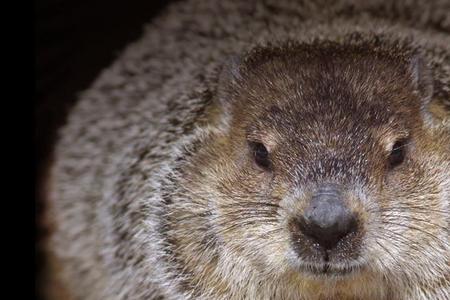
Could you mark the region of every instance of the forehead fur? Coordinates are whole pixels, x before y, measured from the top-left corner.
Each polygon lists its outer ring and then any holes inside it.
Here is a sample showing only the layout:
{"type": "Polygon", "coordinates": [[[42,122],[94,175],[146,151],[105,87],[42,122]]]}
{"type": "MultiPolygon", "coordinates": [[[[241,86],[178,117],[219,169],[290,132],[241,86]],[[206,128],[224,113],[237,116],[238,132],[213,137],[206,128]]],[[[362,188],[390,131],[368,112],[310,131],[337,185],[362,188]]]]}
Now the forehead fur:
{"type": "Polygon", "coordinates": [[[394,120],[406,127],[420,123],[420,99],[414,90],[410,64],[412,54],[405,51],[372,48],[364,46],[350,46],[328,43],[318,44],[287,44],[281,47],[256,48],[245,56],[238,66],[229,90],[234,102],[234,114],[241,124],[247,118],[255,120],[266,116],[277,121],[282,120],[309,121],[310,126],[316,123],[338,126],[343,120],[356,123],[360,127],[372,127],[385,124],[394,120]],[[401,118],[407,114],[409,118],[401,118]]]}
{"type": "MultiPolygon", "coordinates": [[[[281,47],[257,48],[245,56],[241,61],[230,89],[230,96],[234,102],[233,111],[234,128],[239,128],[247,134],[265,142],[270,139],[269,143],[282,143],[288,150],[278,149],[276,154],[287,166],[300,165],[305,167],[315,162],[320,163],[326,173],[335,170],[359,170],[368,169],[369,165],[354,166],[355,162],[377,161],[376,153],[384,150],[382,138],[390,134],[394,138],[412,134],[421,125],[420,100],[414,89],[409,60],[412,55],[397,50],[393,52],[361,46],[349,46],[327,43],[323,44],[300,45],[290,44],[281,47]],[[352,162],[352,169],[348,164],[352,162]]],[[[318,166],[310,165],[311,169],[318,170],[318,166]]]]}

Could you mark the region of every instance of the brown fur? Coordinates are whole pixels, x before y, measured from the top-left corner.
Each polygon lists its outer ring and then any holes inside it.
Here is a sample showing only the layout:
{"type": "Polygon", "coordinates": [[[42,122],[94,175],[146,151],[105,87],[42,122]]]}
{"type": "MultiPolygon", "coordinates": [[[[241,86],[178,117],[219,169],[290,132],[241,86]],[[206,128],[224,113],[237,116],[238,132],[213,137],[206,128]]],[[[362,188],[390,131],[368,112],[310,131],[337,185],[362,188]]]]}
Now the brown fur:
{"type": "Polygon", "coordinates": [[[103,73],[74,109],[60,137],[50,178],[51,211],[56,224],[50,247],[61,264],[61,275],[74,299],[216,299],[321,299],[389,299],[402,300],[449,299],[450,246],[449,241],[450,149],[447,105],[450,91],[448,1],[292,1],[288,0],[238,1],[191,0],[175,4],[152,25],[141,41],[131,46],[115,64],[103,73]],[[324,251],[302,233],[298,219],[307,208],[317,188],[324,183],[339,186],[346,205],[356,217],[355,231],[347,235],[332,249],[324,251]],[[255,160],[255,143],[265,144],[270,162],[262,167],[255,160]],[[394,145],[400,143],[406,150],[401,164],[390,164],[394,145]]]}
{"type": "MultiPolygon", "coordinates": [[[[426,148],[432,146],[432,150],[446,166],[450,163],[446,136],[430,137],[422,121],[422,103],[427,96],[414,82],[411,66],[414,56],[410,53],[394,53],[368,47],[341,46],[336,44],[302,45],[289,45],[284,47],[257,49],[242,59],[242,64],[232,66],[233,70],[224,71],[228,84],[219,95],[221,106],[231,115],[229,127],[223,135],[204,142],[204,148],[192,157],[191,167],[182,173],[189,179],[180,179],[194,199],[206,195],[217,188],[219,194],[214,199],[212,227],[217,226],[210,235],[219,235],[232,255],[247,257],[262,274],[272,267],[264,258],[276,252],[281,258],[291,243],[278,231],[286,231],[271,223],[283,222],[280,211],[287,210],[287,219],[301,213],[307,198],[297,200],[292,210],[283,206],[283,199],[299,186],[306,189],[324,181],[344,183],[349,187],[349,205],[359,216],[363,226],[355,244],[376,233],[370,222],[380,222],[389,228],[389,216],[376,216],[376,212],[390,211],[399,204],[406,213],[409,205],[418,221],[404,225],[424,243],[432,242],[422,231],[439,234],[447,225],[446,208],[440,209],[444,197],[428,198],[428,204],[440,211],[432,223],[422,220],[424,212],[419,210],[415,214],[413,207],[423,207],[420,198],[415,199],[414,193],[441,194],[440,181],[447,180],[448,172],[433,174],[422,165],[427,153],[426,148]],[[248,139],[268,143],[274,167],[270,173],[264,172],[254,165],[247,144],[248,139]],[[386,161],[393,141],[408,136],[410,145],[407,161],[397,169],[388,171],[386,161]],[[247,249],[249,232],[262,239],[267,226],[275,233],[269,235],[277,244],[260,242],[262,250],[247,249]],[[366,203],[356,194],[362,186],[370,200],[366,203]],[[261,219],[245,221],[250,210],[261,219]],[[413,230],[419,225],[421,231],[413,230]]],[[[215,259],[200,260],[204,249],[195,233],[187,234],[180,228],[187,226],[177,221],[192,214],[181,210],[169,220],[177,254],[188,282],[201,289],[214,288],[214,293],[221,294],[219,287],[224,285],[223,278],[216,278],[212,270],[219,268],[215,259]]],[[[362,299],[397,298],[396,286],[385,282],[384,276],[365,266],[356,277],[336,278],[334,291],[323,299],[354,299],[358,293],[362,299]]],[[[323,288],[321,279],[309,279],[286,270],[287,282],[304,287],[302,295],[312,295],[323,288]]],[[[339,260],[350,260],[358,256],[342,250],[339,260]]],[[[439,279],[445,287],[449,282],[439,279]]],[[[280,260],[278,268],[287,262],[280,260]]]]}

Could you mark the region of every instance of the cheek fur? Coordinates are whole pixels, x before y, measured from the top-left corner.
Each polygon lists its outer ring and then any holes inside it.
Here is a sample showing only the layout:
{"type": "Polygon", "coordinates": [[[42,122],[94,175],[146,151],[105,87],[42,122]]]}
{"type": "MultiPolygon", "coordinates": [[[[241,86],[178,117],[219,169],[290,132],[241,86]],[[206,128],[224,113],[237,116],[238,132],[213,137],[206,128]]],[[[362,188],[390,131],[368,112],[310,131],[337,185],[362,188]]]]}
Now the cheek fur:
{"type": "Polygon", "coordinates": [[[379,207],[373,215],[374,221],[370,242],[371,255],[378,268],[387,269],[391,272],[399,272],[398,278],[413,276],[422,268],[424,274],[429,270],[446,264],[445,260],[449,259],[449,253],[448,227],[449,223],[448,212],[448,201],[445,201],[443,192],[444,182],[435,176],[437,170],[435,165],[431,164],[414,165],[414,161],[410,160],[403,170],[392,173],[386,182],[378,197],[379,207]]]}

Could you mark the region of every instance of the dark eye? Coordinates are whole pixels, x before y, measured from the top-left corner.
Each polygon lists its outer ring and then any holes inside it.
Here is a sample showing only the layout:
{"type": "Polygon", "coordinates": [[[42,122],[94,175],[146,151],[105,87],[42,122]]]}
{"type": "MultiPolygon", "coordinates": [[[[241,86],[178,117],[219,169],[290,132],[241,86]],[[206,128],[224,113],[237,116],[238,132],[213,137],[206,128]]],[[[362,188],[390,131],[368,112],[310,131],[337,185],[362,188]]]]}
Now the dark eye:
{"type": "Polygon", "coordinates": [[[403,162],[405,158],[407,142],[406,140],[398,140],[393,146],[391,152],[389,156],[389,164],[390,168],[394,168],[403,163],[403,162]]]}
{"type": "Polygon", "coordinates": [[[269,157],[269,153],[266,147],[262,143],[258,142],[249,142],[250,149],[255,162],[258,166],[266,170],[270,168],[271,164],[269,157]]]}

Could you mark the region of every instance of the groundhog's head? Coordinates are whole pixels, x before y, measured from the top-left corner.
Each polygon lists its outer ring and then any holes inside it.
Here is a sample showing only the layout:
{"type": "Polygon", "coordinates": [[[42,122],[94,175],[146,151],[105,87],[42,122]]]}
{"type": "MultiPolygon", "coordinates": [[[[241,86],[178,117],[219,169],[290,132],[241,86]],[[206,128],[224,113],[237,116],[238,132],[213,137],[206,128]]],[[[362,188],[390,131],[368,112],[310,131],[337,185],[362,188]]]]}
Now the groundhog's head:
{"type": "Polygon", "coordinates": [[[274,295],[284,293],[276,289],[312,289],[317,293],[340,289],[342,295],[358,290],[371,289],[371,281],[408,285],[439,285],[449,280],[449,202],[450,180],[448,135],[430,125],[427,108],[433,94],[432,75],[419,55],[403,54],[352,46],[339,46],[331,44],[293,45],[256,49],[240,59],[234,60],[221,72],[218,97],[221,130],[194,157],[187,185],[197,201],[209,206],[204,218],[208,223],[204,241],[205,249],[213,243],[216,251],[208,270],[214,270],[218,278],[228,277],[242,285],[257,278],[262,286],[275,282],[274,295]]]}

